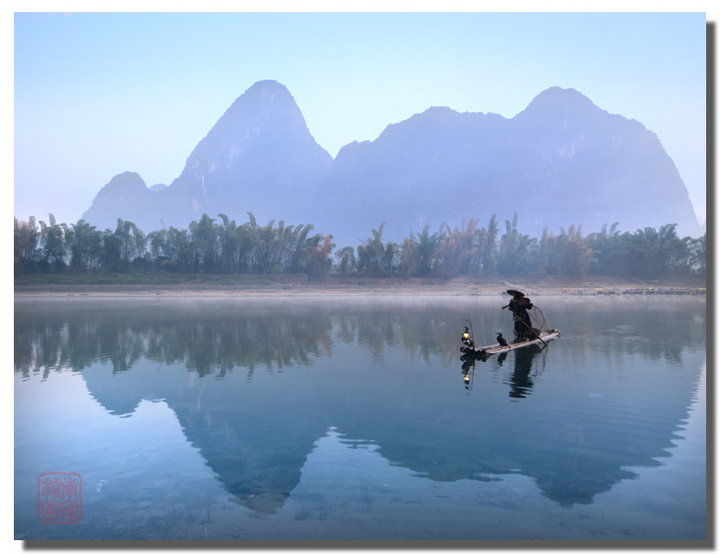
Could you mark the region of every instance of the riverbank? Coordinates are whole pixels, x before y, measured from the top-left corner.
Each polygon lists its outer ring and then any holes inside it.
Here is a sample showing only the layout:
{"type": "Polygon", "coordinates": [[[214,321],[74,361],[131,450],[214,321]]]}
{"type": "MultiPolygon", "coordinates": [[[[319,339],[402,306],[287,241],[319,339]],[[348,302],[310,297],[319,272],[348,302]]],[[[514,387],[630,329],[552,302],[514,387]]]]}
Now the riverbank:
{"type": "Polygon", "coordinates": [[[532,296],[650,294],[706,294],[706,279],[692,276],[687,276],[659,281],[633,281],[606,279],[588,279],[574,282],[555,279],[527,280],[484,280],[456,279],[445,281],[435,280],[329,279],[322,283],[309,283],[301,278],[293,279],[284,276],[279,280],[268,279],[263,283],[235,283],[199,282],[154,284],[146,283],[111,284],[94,283],[70,284],[34,283],[22,284],[14,283],[14,298],[33,297],[91,297],[154,296],[177,297],[214,296],[265,297],[306,296],[492,296],[500,294],[511,288],[521,290],[532,296]]]}

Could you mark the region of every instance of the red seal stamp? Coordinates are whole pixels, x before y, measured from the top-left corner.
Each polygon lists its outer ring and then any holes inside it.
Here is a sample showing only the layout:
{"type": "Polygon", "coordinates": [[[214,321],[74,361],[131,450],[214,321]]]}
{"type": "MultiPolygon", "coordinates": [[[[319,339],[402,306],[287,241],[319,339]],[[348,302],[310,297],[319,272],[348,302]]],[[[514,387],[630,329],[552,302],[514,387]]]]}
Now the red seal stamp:
{"type": "Polygon", "coordinates": [[[82,517],[82,479],[79,474],[72,472],[46,472],[37,477],[37,512],[40,522],[44,524],[74,524],[79,522],[82,517]]]}

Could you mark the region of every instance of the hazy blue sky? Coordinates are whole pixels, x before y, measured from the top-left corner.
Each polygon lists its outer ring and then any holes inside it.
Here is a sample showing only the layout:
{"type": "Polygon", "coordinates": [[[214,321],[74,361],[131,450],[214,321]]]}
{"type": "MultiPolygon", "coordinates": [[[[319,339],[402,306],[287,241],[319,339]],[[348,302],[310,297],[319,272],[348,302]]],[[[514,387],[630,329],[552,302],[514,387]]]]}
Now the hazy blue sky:
{"type": "Polygon", "coordinates": [[[432,106],[448,106],[460,112],[494,112],[509,118],[523,110],[538,93],[552,86],[577,89],[606,111],[637,120],[656,133],[681,172],[697,212],[705,218],[705,133],[706,125],[705,12],[652,14],[648,13],[214,13],[15,13],[14,20],[14,214],[23,220],[32,215],[45,221],[49,211],[61,222],[74,223],[91,204],[97,192],[118,173],[135,170],[149,185],[172,182],[182,171],[186,158],[233,101],[256,81],[273,78],[288,87],[304,115],[313,137],[333,156],[348,142],[375,139],[388,124],[399,122],[432,106]]]}

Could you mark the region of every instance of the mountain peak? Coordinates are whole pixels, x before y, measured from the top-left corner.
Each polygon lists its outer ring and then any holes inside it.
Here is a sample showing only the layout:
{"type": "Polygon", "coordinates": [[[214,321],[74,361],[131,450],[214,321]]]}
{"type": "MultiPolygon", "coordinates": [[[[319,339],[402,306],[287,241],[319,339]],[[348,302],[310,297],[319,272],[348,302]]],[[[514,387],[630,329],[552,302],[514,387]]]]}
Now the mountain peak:
{"type": "Polygon", "coordinates": [[[262,94],[283,93],[289,96],[291,96],[289,91],[286,86],[275,80],[268,79],[268,80],[257,81],[246,90],[245,94],[262,94]]]}
{"type": "Polygon", "coordinates": [[[209,133],[208,137],[225,127],[233,127],[237,131],[241,131],[238,126],[257,132],[269,121],[285,120],[306,130],[307,126],[300,110],[290,92],[284,85],[272,80],[258,81],[250,87],[239,97],[231,105],[209,133]]]}
{"type": "Polygon", "coordinates": [[[149,188],[137,172],[126,171],[113,177],[97,194],[90,208],[83,214],[82,219],[102,229],[114,229],[118,218],[128,220],[134,223],[138,222],[138,212],[142,210],[141,206],[145,204],[148,198],[149,188]]]}
{"type": "Polygon", "coordinates": [[[577,115],[582,113],[600,109],[586,96],[574,89],[570,88],[565,89],[555,86],[547,89],[538,94],[525,109],[517,116],[541,113],[554,116],[561,115],[577,115]]]}
{"type": "Polygon", "coordinates": [[[255,83],[251,86],[239,97],[235,101],[226,112],[226,115],[235,111],[243,111],[246,115],[249,109],[255,110],[274,109],[280,108],[288,112],[292,112],[295,117],[299,116],[302,118],[301,112],[288,88],[275,80],[263,80],[255,83]]]}
{"type": "Polygon", "coordinates": [[[126,171],[113,177],[109,183],[97,194],[99,195],[122,197],[143,194],[147,189],[146,184],[137,172],[126,171]]]}
{"type": "Polygon", "coordinates": [[[243,164],[255,156],[257,148],[264,151],[272,145],[280,152],[289,144],[312,143],[308,148],[322,149],[312,139],[303,116],[293,97],[285,86],[273,80],[263,80],[255,83],[238,97],[189,156],[184,173],[190,171],[198,177],[205,172],[212,172],[223,167],[228,169],[237,163],[243,164]]]}
{"type": "Polygon", "coordinates": [[[262,200],[263,195],[271,194],[284,195],[299,202],[307,187],[323,178],[332,163],[332,158],[312,137],[301,111],[287,87],[273,80],[263,80],[255,83],[236,99],[189,156],[182,174],[168,187],[168,194],[178,199],[178,212],[187,213],[187,219],[197,218],[204,212],[215,213],[233,211],[243,214],[252,210],[260,220],[273,218],[273,205],[262,200]]]}

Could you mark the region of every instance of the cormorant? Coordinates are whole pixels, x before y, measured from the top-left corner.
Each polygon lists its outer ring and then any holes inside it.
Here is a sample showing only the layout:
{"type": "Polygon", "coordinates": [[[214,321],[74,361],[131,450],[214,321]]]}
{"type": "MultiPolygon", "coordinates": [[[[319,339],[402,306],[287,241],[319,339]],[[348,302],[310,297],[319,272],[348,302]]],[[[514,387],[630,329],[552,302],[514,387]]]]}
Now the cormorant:
{"type": "Polygon", "coordinates": [[[507,340],[503,338],[502,333],[498,333],[497,336],[497,340],[500,346],[505,347],[509,346],[508,345],[507,340]]]}

